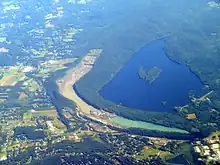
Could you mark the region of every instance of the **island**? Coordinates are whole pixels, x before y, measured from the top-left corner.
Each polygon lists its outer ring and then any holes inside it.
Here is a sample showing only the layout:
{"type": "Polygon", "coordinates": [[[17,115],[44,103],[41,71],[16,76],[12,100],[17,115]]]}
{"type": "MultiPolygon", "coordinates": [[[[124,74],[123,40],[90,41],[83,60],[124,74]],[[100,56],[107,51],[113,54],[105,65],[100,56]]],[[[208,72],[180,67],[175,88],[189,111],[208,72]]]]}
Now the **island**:
{"type": "Polygon", "coordinates": [[[156,66],[152,68],[147,72],[142,65],[141,67],[140,65],[138,72],[139,78],[145,80],[151,84],[158,78],[159,78],[160,74],[162,71],[160,68],[156,67],[156,66]]]}

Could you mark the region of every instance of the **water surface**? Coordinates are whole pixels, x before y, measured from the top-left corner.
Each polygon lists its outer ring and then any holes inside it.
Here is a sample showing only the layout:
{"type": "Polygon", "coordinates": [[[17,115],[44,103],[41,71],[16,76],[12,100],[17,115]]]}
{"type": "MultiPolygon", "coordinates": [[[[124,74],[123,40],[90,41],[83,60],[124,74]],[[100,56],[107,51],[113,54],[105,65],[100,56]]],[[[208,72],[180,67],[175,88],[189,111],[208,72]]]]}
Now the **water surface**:
{"type": "Polygon", "coordinates": [[[105,99],[113,102],[127,107],[145,110],[158,111],[172,112],[175,106],[181,106],[189,103],[189,93],[194,93],[195,97],[204,94],[203,88],[203,84],[197,76],[191,72],[189,68],[183,65],[181,65],[169,59],[166,55],[164,49],[164,40],[157,40],[146,46],[136,53],[133,56],[129,61],[110,82],[103,87],[100,91],[100,95],[105,99]],[[138,71],[141,65],[147,72],[154,67],[157,67],[161,69],[161,72],[159,76],[152,84],[147,81],[139,78],[138,71]]]}
{"type": "Polygon", "coordinates": [[[167,127],[160,125],[154,124],[152,123],[139,121],[131,120],[125,118],[117,117],[116,117],[111,120],[112,122],[120,125],[127,128],[139,128],[149,130],[164,132],[174,132],[187,134],[190,133],[186,131],[181,129],[169,127],[167,127]]]}

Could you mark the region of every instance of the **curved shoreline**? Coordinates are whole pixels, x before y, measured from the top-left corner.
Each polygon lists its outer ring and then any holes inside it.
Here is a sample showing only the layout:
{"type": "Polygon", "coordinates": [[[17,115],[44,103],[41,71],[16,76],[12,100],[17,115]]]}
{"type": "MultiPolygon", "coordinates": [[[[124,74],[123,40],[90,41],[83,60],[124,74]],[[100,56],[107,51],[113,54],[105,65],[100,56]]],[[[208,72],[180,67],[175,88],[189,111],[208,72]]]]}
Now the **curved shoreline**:
{"type": "Polygon", "coordinates": [[[56,81],[57,85],[58,85],[59,93],[69,100],[71,100],[76,103],[79,114],[87,117],[93,120],[98,121],[106,125],[110,125],[115,126],[121,128],[138,128],[148,130],[152,130],[164,132],[170,132],[186,134],[190,133],[186,131],[181,129],[168,127],[151,123],[126,119],[118,116],[96,108],[91,105],[90,105],[80,97],[77,93],[74,88],[74,84],[78,81],[89,72],[92,68],[95,62],[97,57],[101,54],[102,50],[98,49],[90,51],[83,59],[82,59],[80,63],[75,66],[75,67],[68,70],[64,76],[56,81]]]}
{"type": "MultiPolygon", "coordinates": [[[[128,119],[118,115],[114,115],[116,116],[110,119],[108,124],[110,123],[115,125],[112,126],[123,128],[125,129],[130,128],[136,128],[148,130],[153,131],[157,131],[173,133],[178,133],[189,134],[189,132],[184,130],[172,127],[169,127],[158,124],[136,120],[134,120],[128,119]]],[[[90,103],[84,98],[80,94],[77,90],[74,84],[73,89],[73,93],[74,91],[77,95],[79,97],[85,102],[89,105],[95,108],[100,111],[103,111],[101,110],[100,110],[94,105],[90,103]]]]}

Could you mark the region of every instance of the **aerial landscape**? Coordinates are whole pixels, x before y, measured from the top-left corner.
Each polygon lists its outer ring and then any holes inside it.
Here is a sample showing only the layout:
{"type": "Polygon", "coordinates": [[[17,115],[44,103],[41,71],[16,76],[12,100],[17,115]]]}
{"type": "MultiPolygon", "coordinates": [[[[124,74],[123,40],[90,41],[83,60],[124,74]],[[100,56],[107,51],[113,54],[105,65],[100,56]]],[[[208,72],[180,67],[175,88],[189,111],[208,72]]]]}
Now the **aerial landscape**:
{"type": "Polygon", "coordinates": [[[0,165],[105,165],[214,165],[220,164],[220,24],[219,18],[220,8],[220,0],[214,0],[122,0],[0,0],[0,7],[0,165]]]}

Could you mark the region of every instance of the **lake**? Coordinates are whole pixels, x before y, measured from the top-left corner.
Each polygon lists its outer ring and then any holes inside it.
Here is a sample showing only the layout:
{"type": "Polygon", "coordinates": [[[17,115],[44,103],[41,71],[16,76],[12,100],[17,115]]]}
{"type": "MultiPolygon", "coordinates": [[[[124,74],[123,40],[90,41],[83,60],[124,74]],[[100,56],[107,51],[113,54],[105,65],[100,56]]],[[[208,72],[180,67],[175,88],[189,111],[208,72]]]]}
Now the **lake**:
{"type": "Polygon", "coordinates": [[[164,40],[157,40],[147,45],[142,48],[142,49],[135,53],[125,66],[120,70],[116,76],[99,91],[99,93],[104,99],[123,106],[131,108],[138,109],[153,111],[166,112],[173,112],[175,106],[182,106],[188,104],[190,100],[189,97],[189,93],[193,93],[197,97],[202,95],[205,91],[203,90],[204,84],[200,80],[187,66],[179,64],[169,59],[166,55],[164,48],[164,40]],[[146,72],[146,76],[153,68],[157,68],[161,71],[156,74],[152,81],[148,81],[140,77],[139,72],[141,66],[146,72]]]}

